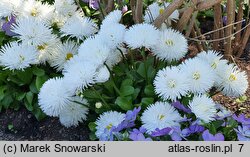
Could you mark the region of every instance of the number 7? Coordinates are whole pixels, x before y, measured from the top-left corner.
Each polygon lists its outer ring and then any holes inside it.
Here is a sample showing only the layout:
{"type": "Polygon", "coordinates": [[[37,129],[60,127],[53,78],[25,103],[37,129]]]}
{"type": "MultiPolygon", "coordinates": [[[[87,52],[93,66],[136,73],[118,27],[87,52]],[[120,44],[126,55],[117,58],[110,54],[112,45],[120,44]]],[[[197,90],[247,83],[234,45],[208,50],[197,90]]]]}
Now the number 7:
{"type": "Polygon", "coordinates": [[[241,147],[240,148],[239,152],[241,152],[244,145],[245,144],[237,144],[241,147]]]}

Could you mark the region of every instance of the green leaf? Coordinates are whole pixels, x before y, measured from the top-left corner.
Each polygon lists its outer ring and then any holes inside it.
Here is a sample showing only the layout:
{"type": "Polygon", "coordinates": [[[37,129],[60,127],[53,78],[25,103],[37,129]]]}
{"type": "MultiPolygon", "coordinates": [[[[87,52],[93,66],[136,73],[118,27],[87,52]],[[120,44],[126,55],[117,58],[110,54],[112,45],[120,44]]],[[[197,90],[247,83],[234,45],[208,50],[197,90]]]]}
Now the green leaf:
{"type": "Polygon", "coordinates": [[[0,86],[0,102],[5,96],[5,91],[7,90],[7,86],[0,86]]]}
{"type": "Polygon", "coordinates": [[[42,86],[49,78],[49,77],[45,75],[40,77],[38,75],[36,78],[36,82],[35,83],[36,87],[38,90],[39,91],[42,86]]]}
{"type": "Polygon", "coordinates": [[[88,125],[88,126],[90,130],[90,131],[95,132],[96,130],[96,126],[95,122],[90,122],[88,125]]]}
{"type": "Polygon", "coordinates": [[[28,92],[26,95],[26,99],[31,106],[33,101],[34,96],[35,95],[31,92],[28,92]]]}
{"type": "Polygon", "coordinates": [[[11,103],[13,103],[14,100],[11,94],[6,94],[6,96],[2,99],[1,103],[4,107],[6,109],[10,107],[11,103]]]}
{"type": "Polygon", "coordinates": [[[133,88],[135,87],[129,86],[122,86],[120,90],[121,96],[126,96],[133,95],[135,89],[133,88]]]}
{"type": "Polygon", "coordinates": [[[96,133],[90,133],[89,137],[91,141],[95,141],[97,138],[95,134],[96,133]]]}
{"type": "Polygon", "coordinates": [[[144,98],[142,98],[141,102],[144,108],[148,107],[149,105],[154,103],[154,98],[148,97],[144,98]]]}
{"type": "Polygon", "coordinates": [[[145,95],[148,96],[155,96],[154,88],[153,85],[149,84],[151,85],[147,85],[144,90],[145,95]]]}
{"type": "Polygon", "coordinates": [[[144,78],[146,78],[147,75],[146,74],[145,64],[144,63],[140,63],[138,69],[137,68],[137,73],[144,78]]]}
{"type": "Polygon", "coordinates": [[[132,101],[131,97],[117,97],[116,102],[115,100],[115,104],[116,104],[122,109],[126,111],[133,109],[132,101]]]}
{"type": "Polygon", "coordinates": [[[33,108],[34,108],[32,112],[35,116],[38,121],[39,121],[45,118],[46,117],[46,113],[45,115],[40,108],[39,109],[38,103],[34,103],[33,108]]]}
{"type": "Polygon", "coordinates": [[[140,92],[140,88],[136,88],[134,91],[134,93],[132,97],[133,97],[133,100],[135,100],[138,96],[140,92]]]}
{"type": "Polygon", "coordinates": [[[45,71],[44,70],[37,67],[33,67],[33,70],[32,71],[34,75],[39,76],[44,76],[45,75],[45,71]]]}
{"type": "Polygon", "coordinates": [[[133,86],[133,80],[131,79],[126,79],[122,81],[121,86],[121,87],[124,86],[133,86]]]}
{"type": "Polygon", "coordinates": [[[27,93],[25,93],[20,92],[16,94],[16,100],[21,101],[25,98],[26,94],[27,93]]]}
{"type": "Polygon", "coordinates": [[[15,74],[17,74],[17,78],[21,80],[23,84],[30,84],[31,80],[32,82],[33,75],[31,71],[31,69],[27,69],[24,71],[19,71],[15,74]]]}
{"type": "Polygon", "coordinates": [[[83,93],[84,97],[86,98],[95,99],[99,99],[99,97],[96,93],[95,91],[91,90],[85,90],[83,93]]]}
{"type": "Polygon", "coordinates": [[[34,80],[29,86],[30,91],[33,93],[38,94],[39,92],[37,88],[36,87],[36,81],[34,80]]]}

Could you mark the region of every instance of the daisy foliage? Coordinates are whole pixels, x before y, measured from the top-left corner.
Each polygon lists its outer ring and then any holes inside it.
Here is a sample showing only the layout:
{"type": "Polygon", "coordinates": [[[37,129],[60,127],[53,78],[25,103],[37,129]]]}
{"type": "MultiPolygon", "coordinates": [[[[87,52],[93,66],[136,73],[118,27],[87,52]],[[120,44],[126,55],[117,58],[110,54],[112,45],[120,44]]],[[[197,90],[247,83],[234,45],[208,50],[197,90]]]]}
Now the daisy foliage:
{"type": "Polygon", "coordinates": [[[0,110],[10,108],[18,109],[19,101],[40,120],[46,116],[57,117],[64,127],[76,127],[81,123],[89,123],[92,140],[143,140],[147,141],[158,140],[249,140],[248,126],[250,122],[247,117],[235,115],[213,99],[214,94],[219,93],[229,97],[244,101],[248,85],[247,74],[236,65],[224,59],[221,52],[211,50],[200,52],[191,59],[188,55],[188,42],[184,35],[170,26],[180,18],[178,10],[174,11],[159,29],[153,25],[154,20],[168,7],[170,3],[161,3],[155,2],[146,8],[142,22],[131,25],[126,19],[131,15],[123,12],[117,8],[109,13],[101,15],[97,12],[90,17],[90,13],[94,10],[86,10],[87,6],[79,7],[86,1],[62,0],[56,0],[50,3],[37,0],[0,0],[0,15],[3,25],[2,30],[4,38],[0,48],[0,110]],[[98,17],[103,17],[102,21],[98,17]]]}

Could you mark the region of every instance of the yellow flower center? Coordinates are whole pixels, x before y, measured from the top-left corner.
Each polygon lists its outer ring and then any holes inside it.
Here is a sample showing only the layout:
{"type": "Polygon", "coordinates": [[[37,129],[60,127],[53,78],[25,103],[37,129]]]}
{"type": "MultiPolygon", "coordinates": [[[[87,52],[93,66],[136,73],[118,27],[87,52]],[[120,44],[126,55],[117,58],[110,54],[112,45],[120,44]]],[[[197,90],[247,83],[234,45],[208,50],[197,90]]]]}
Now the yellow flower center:
{"type": "Polygon", "coordinates": [[[73,54],[69,52],[69,53],[66,54],[66,58],[64,59],[69,60],[73,57],[73,54]]]}
{"type": "Polygon", "coordinates": [[[237,80],[237,76],[236,78],[235,74],[232,73],[229,78],[230,81],[236,81],[237,80]]]}
{"type": "Polygon", "coordinates": [[[36,17],[38,13],[38,10],[35,8],[34,7],[31,11],[31,16],[36,17]]]}
{"type": "Polygon", "coordinates": [[[176,86],[176,82],[174,80],[170,80],[168,83],[168,87],[171,88],[175,88],[176,86]]]}
{"type": "Polygon", "coordinates": [[[159,10],[159,14],[163,14],[164,10],[164,8],[162,8],[159,10]]]}
{"type": "Polygon", "coordinates": [[[111,129],[113,125],[111,123],[107,126],[106,127],[109,131],[111,129]]]}
{"type": "Polygon", "coordinates": [[[173,40],[169,39],[165,41],[166,45],[169,46],[173,46],[174,44],[173,40]]]}
{"type": "Polygon", "coordinates": [[[45,43],[42,45],[38,45],[37,48],[39,51],[45,50],[46,49],[48,45],[45,43]]]}
{"type": "Polygon", "coordinates": [[[159,120],[163,120],[165,117],[165,116],[161,114],[161,115],[158,116],[159,120]]]}
{"type": "Polygon", "coordinates": [[[196,71],[193,75],[193,79],[197,80],[200,79],[200,74],[197,72],[196,71]]]}

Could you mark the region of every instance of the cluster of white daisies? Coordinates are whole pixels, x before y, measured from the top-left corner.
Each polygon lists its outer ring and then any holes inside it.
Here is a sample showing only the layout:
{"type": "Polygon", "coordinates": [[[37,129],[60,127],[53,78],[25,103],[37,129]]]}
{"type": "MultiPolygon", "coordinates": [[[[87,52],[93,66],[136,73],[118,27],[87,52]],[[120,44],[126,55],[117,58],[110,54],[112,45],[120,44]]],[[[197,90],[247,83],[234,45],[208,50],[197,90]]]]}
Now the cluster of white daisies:
{"type": "MultiPolygon", "coordinates": [[[[145,48],[149,50],[159,59],[165,61],[177,61],[183,58],[186,54],[188,50],[188,46],[187,41],[181,33],[167,27],[170,21],[178,19],[178,11],[174,12],[166,22],[162,25],[161,29],[157,29],[150,23],[161,13],[168,4],[165,3],[161,5],[154,3],[146,10],[144,18],[145,22],[141,24],[136,24],[127,29],[124,25],[120,23],[122,16],[122,12],[118,10],[109,13],[102,22],[100,28],[89,18],[84,16],[73,0],[55,0],[55,4],[51,5],[34,0],[0,0],[0,17],[4,18],[12,16],[16,17],[16,21],[11,27],[11,31],[15,33],[18,41],[9,43],[1,48],[0,59],[0,65],[11,70],[22,70],[34,64],[41,64],[48,63],[59,71],[62,71],[63,77],[50,79],[43,85],[38,96],[41,109],[49,116],[59,117],[61,123],[67,127],[76,126],[81,122],[87,118],[88,108],[88,104],[87,100],[81,97],[81,93],[87,88],[92,85],[105,82],[110,78],[109,66],[110,70],[116,64],[121,61],[123,55],[125,55],[128,49],[136,49],[145,48]],[[53,33],[53,25],[59,27],[59,33],[53,33]],[[62,40],[67,37],[66,41],[62,40]]],[[[211,51],[200,53],[197,57],[187,60],[180,65],[175,67],[167,67],[159,71],[154,81],[155,91],[165,102],[157,102],[148,107],[144,112],[141,118],[144,127],[150,132],[167,127],[179,125],[177,124],[183,117],[166,101],[174,101],[190,94],[196,94],[189,105],[191,110],[198,118],[206,123],[212,121],[217,113],[216,106],[212,99],[205,95],[212,87],[216,87],[228,96],[240,96],[244,94],[248,86],[247,78],[245,72],[241,72],[235,65],[229,63],[225,60],[223,60],[221,54],[211,51]]],[[[97,121],[97,136],[99,136],[110,126],[117,126],[125,118],[125,114],[114,112],[105,112],[97,121]]]]}

